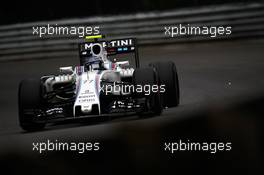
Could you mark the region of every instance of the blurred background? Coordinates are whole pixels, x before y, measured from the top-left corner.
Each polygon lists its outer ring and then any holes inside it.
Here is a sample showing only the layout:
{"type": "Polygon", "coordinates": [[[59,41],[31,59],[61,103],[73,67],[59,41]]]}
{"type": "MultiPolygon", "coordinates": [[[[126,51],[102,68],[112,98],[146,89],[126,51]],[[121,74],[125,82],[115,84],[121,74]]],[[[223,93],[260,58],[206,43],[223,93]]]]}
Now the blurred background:
{"type": "Polygon", "coordinates": [[[62,19],[76,17],[100,16],[105,15],[109,15],[126,14],[139,12],[154,11],[161,11],[166,10],[177,9],[187,7],[197,7],[207,5],[214,5],[230,3],[234,3],[259,2],[264,0],[197,0],[153,0],[127,1],[117,0],[105,1],[101,0],[91,1],[59,1],[61,0],[53,1],[19,1],[15,2],[6,0],[1,4],[0,11],[0,25],[24,22],[39,21],[57,19],[62,19]]]}

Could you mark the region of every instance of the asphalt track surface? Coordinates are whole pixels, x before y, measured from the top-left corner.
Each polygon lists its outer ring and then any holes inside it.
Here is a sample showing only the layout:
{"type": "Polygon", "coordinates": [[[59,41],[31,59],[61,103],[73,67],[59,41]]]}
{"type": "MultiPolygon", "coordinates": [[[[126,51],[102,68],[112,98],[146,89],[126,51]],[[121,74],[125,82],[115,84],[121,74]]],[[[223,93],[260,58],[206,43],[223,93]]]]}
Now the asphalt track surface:
{"type": "MultiPolygon", "coordinates": [[[[24,152],[32,152],[32,142],[39,140],[52,139],[63,139],[72,140],[85,138],[89,140],[105,140],[115,137],[124,137],[120,132],[134,133],[140,135],[139,131],[146,131],[148,127],[156,128],[182,119],[190,114],[194,114],[210,106],[215,106],[219,103],[227,104],[247,98],[257,94],[264,88],[264,40],[238,40],[232,41],[168,45],[156,46],[146,46],[139,49],[140,61],[142,65],[147,65],[149,62],[173,60],[177,66],[180,86],[180,92],[181,98],[179,107],[165,110],[162,116],[152,118],[140,119],[136,116],[116,118],[111,120],[102,122],[80,123],[56,125],[49,125],[44,131],[31,133],[26,133],[20,128],[18,123],[17,100],[17,94],[19,81],[28,77],[39,77],[46,74],[56,73],[60,66],[78,65],[78,58],[53,59],[43,60],[34,60],[10,62],[0,62],[0,77],[1,81],[0,92],[0,154],[12,154],[24,152]]],[[[128,142],[135,143],[132,136],[128,142]]],[[[38,156],[36,152],[34,156],[38,156]]],[[[144,137],[139,138],[144,139],[144,137]]]]}

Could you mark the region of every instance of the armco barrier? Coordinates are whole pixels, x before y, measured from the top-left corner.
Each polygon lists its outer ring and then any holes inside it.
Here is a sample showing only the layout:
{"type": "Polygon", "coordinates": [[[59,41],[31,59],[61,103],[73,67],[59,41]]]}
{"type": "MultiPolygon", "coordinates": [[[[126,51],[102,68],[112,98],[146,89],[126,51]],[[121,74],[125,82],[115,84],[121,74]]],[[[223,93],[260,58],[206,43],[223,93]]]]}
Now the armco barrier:
{"type": "Polygon", "coordinates": [[[0,61],[49,58],[66,57],[73,57],[77,56],[77,43],[82,40],[78,36],[66,35],[48,35],[41,38],[36,35],[32,35],[33,30],[32,26],[45,26],[48,24],[62,26],[99,26],[101,33],[105,34],[109,38],[136,37],[140,45],[185,42],[189,42],[213,40],[220,40],[249,37],[264,37],[264,3],[251,3],[249,4],[233,4],[213,6],[203,7],[192,9],[191,8],[161,12],[156,12],[142,13],[130,15],[124,15],[100,17],[95,17],[75,19],[39,22],[0,26],[0,61]],[[193,26],[232,26],[232,33],[231,35],[212,38],[208,36],[189,35],[179,36],[172,38],[165,35],[165,26],[175,26],[179,24],[189,24],[193,26]]]}

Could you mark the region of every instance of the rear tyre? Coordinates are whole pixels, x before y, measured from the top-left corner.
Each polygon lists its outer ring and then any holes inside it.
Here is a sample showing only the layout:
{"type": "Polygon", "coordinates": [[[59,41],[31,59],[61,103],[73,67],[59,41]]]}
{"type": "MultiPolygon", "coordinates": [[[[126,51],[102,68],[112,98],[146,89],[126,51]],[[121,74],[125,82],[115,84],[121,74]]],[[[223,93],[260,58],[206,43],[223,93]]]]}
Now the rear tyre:
{"type": "Polygon", "coordinates": [[[41,84],[40,80],[32,79],[27,79],[20,82],[18,96],[19,117],[19,123],[22,129],[28,131],[35,131],[43,129],[45,127],[45,123],[37,123],[34,119],[35,115],[36,115],[35,111],[41,110],[42,106],[41,89],[41,84]]]}
{"type": "Polygon", "coordinates": [[[155,68],[155,69],[158,73],[159,77],[159,81],[160,85],[165,85],[165,92],[160,94],[162,94],[163,107],[175,107],[179,105],[180,101],[179,88],[179,84],[177,70],[175,65],[173,62],[169,61],[170,62],[161,62],[151,63],[150,66],[155,68]]]}
{"type": "Polygon", "coordinates": [[[142,116],[146,116],[146,113],[149,113],[151,115],[159,115],[162,113],[163,107],[162,108],[160,93],[158,92],[153,92],[151,89],[152,86],[154,85],[158,86],[158,76],[156,71],[152,68],[137,68],[139,69],[135,69],[133,76],[133,82],[135,86],[136,89],[137,85],[141,85],[143,90],[143,92],[141,93],[137,93],[136,96],[145,98],[145,103],[143,112],[139,115],[142,116]],[[144,91],[144,88],[145,86],[149,86],[150,88],[147,88],[148,90],[148,92],[144,91]]]}

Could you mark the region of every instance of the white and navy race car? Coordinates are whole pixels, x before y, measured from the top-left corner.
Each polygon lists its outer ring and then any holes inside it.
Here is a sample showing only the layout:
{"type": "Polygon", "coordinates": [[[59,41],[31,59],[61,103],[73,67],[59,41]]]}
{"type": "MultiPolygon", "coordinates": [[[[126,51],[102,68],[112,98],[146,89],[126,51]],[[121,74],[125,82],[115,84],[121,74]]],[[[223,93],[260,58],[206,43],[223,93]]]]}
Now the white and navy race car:
{"type": "Polygon", "coordinates": [[[97,36],[90,36],[86,37],[89,41],[79,44],[80,66],[72,67],[61,67],[59,75],[52,75],[44,76],[39,79],[26,79],[20,82],[18,98],[19,110],[19,120],[21,128],[27,131],[33,131],[43,129],[47,123],[65,120],[80,119],[90,117],[103,117],[120,114],[123,115],[134,113],[140,116],[153,115],[160,115],[164,108],[179,106],[179,88],[176,67],[173,62],[160,62],[150,63],[148,67],[140,68],[136,40],[132,38],[124,39],[119,39],[108,41],[102,40],[103,36],[99,35],[97,36]],[[132,53],[132,59],[130,59],[132,53]]]}

